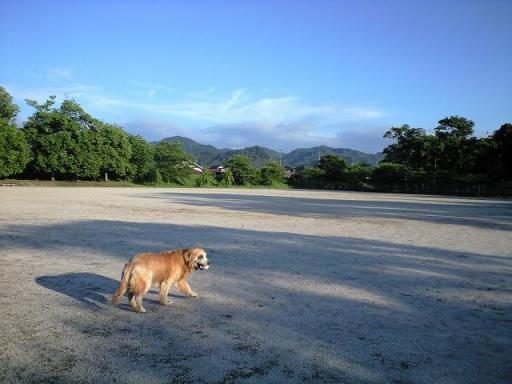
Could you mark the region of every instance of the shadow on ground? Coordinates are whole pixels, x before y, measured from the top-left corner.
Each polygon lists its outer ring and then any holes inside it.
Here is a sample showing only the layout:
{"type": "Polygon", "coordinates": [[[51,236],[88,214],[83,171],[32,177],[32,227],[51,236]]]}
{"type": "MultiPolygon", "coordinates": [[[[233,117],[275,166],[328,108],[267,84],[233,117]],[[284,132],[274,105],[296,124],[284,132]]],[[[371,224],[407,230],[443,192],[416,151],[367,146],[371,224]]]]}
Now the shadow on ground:
{"type": "Polygon", "coordinates": [[[283,196],[268,196],[231,193],[190,193],[173,191],[154,194],[133,195],[138,198],[166,199],[170,202],[196,206],[211,206],[228,210],[254,212],[304,217],[341,218],[371,218],[417,220],[443,224],[455,224],[502,230],[512,230],[512,202],[485,200],[475,200],[444,197],[445,202],[441,203],[437,201],[420,198],[411,198],[407,201],[389,201],[367,200],[337,199],[323,199],[283,196]]]}
{"type": "MultiPolygon", "coordinates": [[[[149,381],[185,383],[281,382],[357,383],[508,382],[512,374],[510,367],[512,308],[509,300],[512,265],[510,258],[474,253],[462,253],[432,248],[356,239],[342,236],[315,236],[210,227],[100,220],[85,220],[60,224],[39,226],[17,225],[5,226],[0,236],[0,249],[21,248],[49,254],[50,260],[63,257],[70,262],[70,272],[36,277],[36,283],[48,293],[47,325],[60,331],[53,336],[54,349],[40,348],[42,363],[36,367],[31,361],[13,360],[0,373],[0,380],[13,372],[20,381],[45,380],[72,382],[122,381],[149,381]],[[158,305],[153,292],[144,304],[149,313],[141,315],[108,304],[107,299],[117,286],[116,276],[133,253],[192,245],[204,246],[209,252],[213,267],[207,272],[195,272],[189,281],[200,295],[199,299],[183,299],[168,307],[158,305]],[[106,267],[115,273],[107,276],[94,271],[106,267]],[[43,359],[48,353],[54,357],[50,363],[43,359]]],[[[259,210],[272,210],[267,205],[259,210]]]]}
{"type": "Polygon", "coordinates": [[[80,303],[92,309],[97,309],[101,308],[99,304],[108,304],[107,296],[112,294],[119,284],[119,282],[110,278],[91,273],[68,273],[66,274],[51,276],[43,276],[36,278],[36,283],[46,288],[66,295],[76,300],[80,303]]]}

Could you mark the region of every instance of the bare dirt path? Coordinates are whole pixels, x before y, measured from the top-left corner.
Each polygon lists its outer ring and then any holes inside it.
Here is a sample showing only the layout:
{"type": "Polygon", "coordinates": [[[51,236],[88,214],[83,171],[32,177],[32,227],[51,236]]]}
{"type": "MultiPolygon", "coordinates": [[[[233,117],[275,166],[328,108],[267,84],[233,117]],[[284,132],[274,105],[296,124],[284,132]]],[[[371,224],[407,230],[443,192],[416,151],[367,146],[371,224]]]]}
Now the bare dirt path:
{"type": "Polygon", "coordinates": [[[307,191],[79,188],[15,187],[0,190],[0,382],[141,383],[297,383],[512,383],[512,202],[426,196],[307,191]],[[114,308],[106,302],[118,283],[122,266],[135,253],[196,245],[208,249],[213,268],[193,274],[189,283],[200,296],[194,300],[172,291],[174,305],[160,306],[155,292],[145,299],[146,314],[135,314],[124,304],[114,308]]]}

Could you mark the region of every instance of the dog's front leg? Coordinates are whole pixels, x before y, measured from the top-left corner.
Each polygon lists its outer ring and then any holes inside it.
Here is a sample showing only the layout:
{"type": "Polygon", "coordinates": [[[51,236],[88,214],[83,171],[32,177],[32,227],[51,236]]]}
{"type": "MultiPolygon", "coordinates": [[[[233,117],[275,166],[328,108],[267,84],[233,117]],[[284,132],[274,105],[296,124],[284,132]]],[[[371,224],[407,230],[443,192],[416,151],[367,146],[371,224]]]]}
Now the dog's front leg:
{"type": "Polygon", "coordinates": [[[172,282],[167,281],[160,283],[160,290],[159,294],[160,298],[160,302],[163,306],[164,305],[172,304],[172,300],[170,303],[168,299],[168,294],[170,289],[173,284],[172,282]]]}
{"type": "Polygon", "coordinates": [[[178,281],[177,285],[180,291],[190,297],[197,297],[197,295],[191,288],[188,283],[184,280],[179,280],[181,281],[178,281]]]}

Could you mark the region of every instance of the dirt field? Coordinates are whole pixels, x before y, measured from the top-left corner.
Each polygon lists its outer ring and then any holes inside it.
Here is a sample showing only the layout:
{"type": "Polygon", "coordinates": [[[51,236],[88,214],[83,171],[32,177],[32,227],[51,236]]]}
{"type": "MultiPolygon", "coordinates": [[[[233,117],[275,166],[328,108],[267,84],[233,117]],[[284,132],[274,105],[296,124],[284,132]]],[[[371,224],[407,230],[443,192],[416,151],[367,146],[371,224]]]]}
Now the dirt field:
{"type": "Polygon", "coordinates": [[[512,205],[510,201],[338,192],[237,190],[58,188],[18,187],[0,189],[0,383],[38,382],[199,383],[511,383],[512,377],[512,205]],[[206,247],[213,266],[207,271],[194,273],[189,282],[200,297],[189,300],[173,289],[172,306],[160,306],[156,292],[149,293],[144,303],[147,314],[133,313],[125,303],[115,308],[106,302],[117,285],[123,265],[135,253],[194,245],[206,247]]]}

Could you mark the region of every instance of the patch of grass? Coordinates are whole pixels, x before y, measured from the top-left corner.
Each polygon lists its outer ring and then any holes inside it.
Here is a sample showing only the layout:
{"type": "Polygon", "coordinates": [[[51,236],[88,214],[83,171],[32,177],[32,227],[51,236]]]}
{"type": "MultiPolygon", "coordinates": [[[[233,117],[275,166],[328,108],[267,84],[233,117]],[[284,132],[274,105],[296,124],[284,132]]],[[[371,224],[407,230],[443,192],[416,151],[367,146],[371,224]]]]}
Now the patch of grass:
{"type": "MultiPolygon", "coordinates": [[[[0,184],[13,184],[16,186],[27,186],[50,187],[133,187],[145,187],[168,188],[197,188],[196,183],[197,175],[193,175],[191,178],[186,180],[182,183],[163,183],[159,184],[151,183],[138,184],[130,181],[84,181],[80,180],[74,181],[64,181],[59,180],[55,181],[45,180],[26,180],[8,179],[0,180],[0,184]]],[[[271,185],[240,185],[224,186],[215,184],[201,187],[210,189],[225,188],[259,189],[293,189],[288,184],[282,183],[275,183],[271,185]]]]}
{"type": "Polygon", "coordinates": [[[233,186],[234,187],[238,188],[253,189],[291,189],[293,188],[289,185],[285,183],[274,183],[270,185],[255,185],[249,184],[251,185],[233,186]]]}
{"type": "Polygon", "coordinates": [[[64,187],[142,187],[145,185],[137,184],[132,182],[126,181],[83,181],[79,180],[75,181],[61,181],[39,180],[25,180],[8,179],[4,180],[0,180],[0,184],[13,184],[16,186],[42,186],[53,187],[57,186],[64,187]]]}

